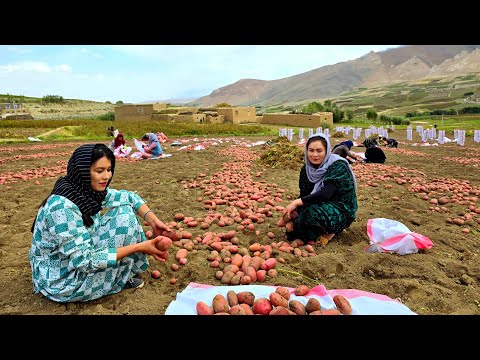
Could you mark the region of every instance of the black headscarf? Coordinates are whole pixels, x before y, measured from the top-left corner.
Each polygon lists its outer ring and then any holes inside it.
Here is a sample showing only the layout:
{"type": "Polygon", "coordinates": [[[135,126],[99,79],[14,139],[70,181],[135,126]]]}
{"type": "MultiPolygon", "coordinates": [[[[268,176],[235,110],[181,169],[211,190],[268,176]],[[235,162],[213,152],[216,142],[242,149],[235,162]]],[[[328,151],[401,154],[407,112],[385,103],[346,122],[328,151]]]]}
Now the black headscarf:
{"type": "Polygon", "coordinates": [[[368,149],[368,148],[372,148],[376,147],[376,145],[375,141],[369,138],[367,138],[363,141],[363,145],[368,149]]]}
{"type": "MultiPolygon", "coordinates": [[[[67,198],[77,205],[82,213],[82,216],[85,226],[90,227],[93,223],[92,216],[98,213],[102,209],[101,205],[107,194],[107,189],[100,192],[94,191],[91,186],[90,168],[93,162],[104,156],[94,156],[93,152],[94,148],[99,148],[99,154],[107,154],[112,151],[103,144],[85,144],[76,149],[69,160],[67,167],[67,176],[58,178],[50,195],[54,194],[62,196],[67,198]]],[[[107,188],[113,178],[115,163],[115,158],[112,152],[112,156],[107,156],[112,162],[111,171],[112,175],[107,184],[107,188]]]]}

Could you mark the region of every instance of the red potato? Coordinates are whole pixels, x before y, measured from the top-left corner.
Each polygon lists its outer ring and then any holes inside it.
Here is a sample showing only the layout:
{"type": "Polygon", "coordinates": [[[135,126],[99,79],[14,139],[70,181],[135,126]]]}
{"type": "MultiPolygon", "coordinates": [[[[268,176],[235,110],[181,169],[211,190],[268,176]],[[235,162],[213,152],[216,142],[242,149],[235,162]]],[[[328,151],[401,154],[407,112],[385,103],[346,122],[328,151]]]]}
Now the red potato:
{"type": "Polygon", "coordinates": [[[254,315],[253,311],[252,311],[250,306],[247,304],[243,303],[238,305],[243,308],[245,311],[246,315],[254,315]]]}
{"type": "Polygon", "coordinates": [[[228,313],[229,311],[229,307],[227,299],[221,294],[217,294],[214,298],[212,304],[213,309],[215,313],[225,312],[228,313]]]}
{"type": "Polygon", "coordinates": [[[310,314],[311,313],[315,311],[321,310],[321,305],[318,299],[314,298],[310,298],[305,306],[305,308],[306,312],[310,314]]]}
{"type": "Polygon", "coordinates": [[[290,300],[288,306],[291,311],[298,315],[306,315],[306,312],[305,307],[302,303],[297,300],[290,300]]]}
{"type": "Polygon", "coordinates": [[[238,266],[231,264],[230,264],[226,266],[225,267],[223,270],[225,272],[231,271],[231,273],[232,271],[235,275],[239,270],[238,266]]]}
{"type": "Polygon", "coordinates": [[[290,292],[287,288],[283,287],[279,287],[274,291],[279,294],[284,298],[287,300],[291,299],[290,298],[290,292]]]}
{"type": "Polygon", "coordinates": [[[159,279],[161,274],[160,275],[160,271],[158,270],[153,270],[151,274],[152,278],[157,279],[159,279]]]}
{"type": "Polygon", "coordinates": [[[244,308],[239,305],[235,305],[230,308],[229,313],[231,315],[247,315],[247,314],[244,308]]]}
{"type": "Polygon", "coordinates": [[[181,265],[185,265],[187,262],[187,258],[185,257],[183,258],[181,258],[178,260],[181,265]]]}
{"type": "Polygon", "coordinates": [[[176,283],[176,278],[171,278],[169,282],[171,285],[175,285],[176,283]]]}
{"type": "Polygon", "coordinates": [[[234,265],[235,265],[239,268],[241,267],[243,260],[243,256],[237,253],[233,256],[231,264],[234,265]]]}
{"type": "Polygon", "coordinates": [[[271,312],[273,308],[271,303],[270,303],[269,299],[265,298],[260,298],[256,300],[255,301],[252,307],[252,310],[254,314],[267,315],[271,312]]]}
{"type": "Polygon", "coordinates": [[[205,303],[201,301],[198,301],[196,305],[196,311],[198,315],[213,315],[214,313],[214,309],[205,303]]]}
{"type": "Polygon", "coordinates": [[[242,276],[235,274],[235,276],[233,276],[230,282],[231,285],[239,285],[241,283],[242,277],[242,276]]]}
{"type": "Polygon", "coordinates": [[[257,281],[262,282],[264,282],[266,278],[266,271],[264,270],[258,270],[256,273],[256,275],[257,281]]]}
{"type": "Polygon", "coordinates": [[[297,315],[289,309],[285,307],[281,306],[278,306],[273,308],[269,315],[297,315]]]}
{"type": "Polygon", "coordinates": [[[268,276],[272,278],[277,276],[278,275],[278,271],[275,269],[271,269],[267,271],[267,276],[268,276]]]}
{"type": "Polygon", "coordinates": [[[252,283],[255,283],[257,280],[257,275],[255,270],[252,266],[248,266],[246,270],[245,272],[244,270],[245,276],[248,276],[251,280],[252,283]]]}
{"type": "Polygon", "coordinates": [[[179,268],[178,264],[173,263],[171,266],[172,271],[177,271],[179,268]]]}
{"type": "Polygon", "coordinates": [[[182,258],[186,258],[188,254],[188,250],[184,249],[179,249],[176,254],[176,260],[180,260],[182,258]]]}
{"type": "Polygon", "coordinates": [[[174,218],[176,221],[180,221],[184,220],[185,217],[183,213],[179,213],[175,214],[174,218]]]}
{"type": "Polygon", "coordinates": [[[271,304],[276,307],[281,306],[287,308],[288,308],[288,300],[286,299],[278,293],[276,292],[272,292],[269,297],[270,299],[271,304]]]}
{"type": "Polygon", "coordinates": [[[308,286],[304,285],[299,285],[299,286],[295,288],[294,293],[295,295],[300,296],[306,295],[309,291],[310,290],[308,286]]]}
{"type": "Polygon", "coordinates": [[[156,243],[155,246],[160,250],[164,251],[168,250],[171,246],[172,245],[172,241],[170,238],[163,236],[157,236],[155,239],[161,238],[161,240],[156,243]]]}
{"type": "Polygon", "coordinates": [[[229,306],[232,307],[239,304],[237,294],[232,290],[231,290],[227,292],[227,298],[229,306]]]}
{"type": "Polygon", "coordinates": [[[340,295],[335,295],[333,298],[333,300],[337,308],[342,314],[346,315],[350,315],[352,314],[352,310],[351,306],[349,302],[344,296],[340,295]]]}
{"type": "Polygon", "coordinates": [[[275,268],[277,261],[275,258],[269,258],[262,263],[260,268],[267,271],[271,269],[275,268]]]}
{"type": "Polygon", "coordinates": [[[226,271],[221,279],[222,284],[230,284],[230,283],[232,279],[235,275],[236,274],[231,271],[226,271]]]}
{"type": "Polygon", "coordinates": [[[246,304],[250,306],[252,306],[255,300],[255,294],[251,292],[247,291],[245,291],[237,293],[237,296],[239,304],[246,304]]]}
{"type": "Polygon", "coordinates": [[[265,260],[258,256],[254,256],[251,260],[250,264],[251,268],[252,266],[256,271],[259,270],[261,265],[265,260]]]}
{"type": "Polygon", "coordinates": [[[145,232],[145,234],[148,240],[149,239],[153,238],[153,232],[150,230],[149,230],[145,232]]]}

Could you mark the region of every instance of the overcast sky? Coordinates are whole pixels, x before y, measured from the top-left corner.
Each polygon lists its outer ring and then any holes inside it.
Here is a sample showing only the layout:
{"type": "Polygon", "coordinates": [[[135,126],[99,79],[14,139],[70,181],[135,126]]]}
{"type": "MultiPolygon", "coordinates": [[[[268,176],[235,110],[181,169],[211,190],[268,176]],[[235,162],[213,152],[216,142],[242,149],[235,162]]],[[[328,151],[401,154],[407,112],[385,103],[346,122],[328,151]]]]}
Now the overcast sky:
{"type": "Polygon", "coordinates": [[[132,103],[148,101],[193,98],[209,95],[213,90],[233,83],[241,79],[275,80],[299,74],[324,66],[355,59],[364,55],[371,51],[382,51],[399,45],[136,45],[52,45],[48,46],[44,45],[0,45],[0,94],[8,94],[36,97],[55,95],[68,99],[80,99],[114,103],[119,100],[132,103]]]}

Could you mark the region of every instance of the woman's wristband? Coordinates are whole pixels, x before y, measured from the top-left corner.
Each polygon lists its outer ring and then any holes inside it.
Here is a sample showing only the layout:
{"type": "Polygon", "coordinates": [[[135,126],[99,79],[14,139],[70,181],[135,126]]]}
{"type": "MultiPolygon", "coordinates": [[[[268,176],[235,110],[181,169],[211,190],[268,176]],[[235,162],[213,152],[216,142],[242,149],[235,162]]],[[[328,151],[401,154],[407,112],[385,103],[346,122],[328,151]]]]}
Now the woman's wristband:
{"type": "Polygon", "coordinates": [[[148,210],[143,216],[144,221],[146,221],[146,218],[147,214],[151,213],[149,212],[154,212],[152,210],[148,210]]]}

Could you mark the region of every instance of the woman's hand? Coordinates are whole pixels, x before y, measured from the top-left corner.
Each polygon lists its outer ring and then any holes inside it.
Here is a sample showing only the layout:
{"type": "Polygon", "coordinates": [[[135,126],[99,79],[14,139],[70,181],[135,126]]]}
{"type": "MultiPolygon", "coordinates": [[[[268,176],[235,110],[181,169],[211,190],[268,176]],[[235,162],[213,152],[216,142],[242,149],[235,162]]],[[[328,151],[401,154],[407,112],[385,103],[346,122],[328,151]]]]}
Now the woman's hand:
{"type": "Polygon", "coordinates": [[[140,249],[139,249],[142,253],[146,254],[151,255],[158,261],[165,262],[168,257],[168,249],[166,250],[161,250],[156,247],[156,244],[164,238],[160,236],[150,240],[147,240],[141,243],[139,243],[140,249]]]}
{"type": "Polygon", "coordinates": [[[287,222],[291,220],[292,220],[292,212],[295,211],[298,206],[302,206],[303,204],[302,200],[301,199],[297,199],[293,201],[290,204],[285,207],[282,213],[283,215],[284,220],[287,222]]]}
{"type": "Polygon", "coordinates": [[[152,224],[151,225],[152,228],[154,233],[156,236],[161,235],[162,235],[163,231],[171,232],[170,231],[172,230],[167,225],[157,218],[156,218],[152,224]]]}

